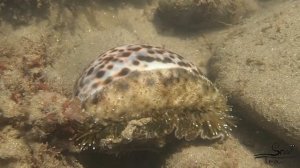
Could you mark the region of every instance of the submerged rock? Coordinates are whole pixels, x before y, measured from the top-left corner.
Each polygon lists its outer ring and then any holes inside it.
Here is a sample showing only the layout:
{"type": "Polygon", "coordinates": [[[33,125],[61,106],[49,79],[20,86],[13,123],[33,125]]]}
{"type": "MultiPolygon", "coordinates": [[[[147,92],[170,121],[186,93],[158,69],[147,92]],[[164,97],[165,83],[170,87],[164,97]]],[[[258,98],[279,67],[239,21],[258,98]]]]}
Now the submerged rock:
{"type": "Polygon", "coordinates": [[[217,50],[212,62],[211,71],[216,78],[217,83],[221,86],[224,91],[229,92],[232,96],[232,101],[239,110],[237,111],[247,119],[251,120],[275,135],[300,149],[300,73],[300,59],[299,55],[300,51],[299,29],[300,25],[296,18],[300,18],[299,12],[300,8],[299,0],[292,3],[288,2],[272,10],[277,12],[266,12],[260,20],[255,20],[244,25],[236,28],[232,30],[232,34],[226,36],[226,39],[217,50]],[[294,18],[290,20],[290,15],[294,18]],[[243,30],[243,35],[239,34],[243,30]]]}
{"type": "Polygon", "coordinates": [[[164,22],[177,26],[188,28],[210,27],[212,25],[221,25],[228,24],[236,22],[243,16],[248,12],[256,8],[256,2],[252,0],[251,1],[239,0],[160,0],[159,3],[158,13],[159,18],[163,19],[164,22]]]}
{"type": "Polygon", "coordinates": [[[238,140],[231,137],[225,143],[221,144],[209,145],[210,146],[204,145],[197,145],[179,146],[177,150],[173,153],[166,159],[163,168],[187,168],[206,167],[210,168],[221,167],[227,168],[240,167],[259,167],[270,168],[273,166],[265,164],[263,159],[259,160],[256,160],[251,152],[239,144],[238,140]]]}

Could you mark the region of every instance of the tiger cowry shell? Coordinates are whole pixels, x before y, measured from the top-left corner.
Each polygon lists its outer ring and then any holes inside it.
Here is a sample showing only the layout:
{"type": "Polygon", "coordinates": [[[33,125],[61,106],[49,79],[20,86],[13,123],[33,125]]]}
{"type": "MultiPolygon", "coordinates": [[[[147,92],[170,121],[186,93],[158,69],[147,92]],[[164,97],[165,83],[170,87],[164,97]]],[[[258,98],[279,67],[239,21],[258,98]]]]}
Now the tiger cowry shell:
{"type": "Polygon", "coordinates": [[[126,45],[111,49],[102,54],[91,63],[85,70],[77,82],[74,89],[74,97],[80,100],[84,112],[89,116],[84,123],[76,128],[78,130],[74,138],[82,150],[90,148],[111,151],[131,150],[128,148],[145,148],[153,146],[163,146],[165,142],[166,137],[174,131],[175,137],[179,139],[193,140],[199,137],[203,139],[213,139],[226,137],[234,124],[232,122],[232,116],[229,114],[230,110],[226,99],[218,90],[201,72],[196,66],[186,60],[181,56],[163,48],[146,45],[126,45]]]}

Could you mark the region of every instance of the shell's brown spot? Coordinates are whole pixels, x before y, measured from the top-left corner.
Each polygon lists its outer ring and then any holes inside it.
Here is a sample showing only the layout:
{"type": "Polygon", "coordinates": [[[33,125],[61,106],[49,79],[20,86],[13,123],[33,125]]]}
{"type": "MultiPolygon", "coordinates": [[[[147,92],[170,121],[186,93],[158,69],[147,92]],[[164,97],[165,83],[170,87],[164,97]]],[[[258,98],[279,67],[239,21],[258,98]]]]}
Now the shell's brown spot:
{"type": "Polygon", "coordinates": [[[154,58],[153,57],[147,56],[138,55],[137,58],[142,61],[150,62],[154,61],[154,58]]]}
{"type": "Polygon", "coordinates": [[[119,60],[118,58],[111,59],[113,60],[111,61],[115,62],[119,60]]]}
{"type": "Polygon", "coordinates": [[[152,54],[156,53],[151,49],[148,49],[147,52],[151,54],[152,54]]]}
{"type": "Polygon", "coordinates": [[[150,49],[150,48],[154,48],[152,46],[148,45],[141,45],[142,47],[150,49]]]}
{"type": "Polygon", "coordinates": [[[131,55],[131,52],[126,52],[122,53],[121,57],[127,57],[131,55]]]}
{"type": "Polygon", "coordinates": [[[109,52],[112,53],[118,51],[118,49],[114,49],[109,52]]]}
{"type": "Polygon", "coordinates": [[[162,59],[158,57],[155,59],[157,62],[162,62],[162,59]]]}
{"type": "Polygon", "coordinates": [[[102,78],[104,76],[105,72],[105,71],[100,70],[102,71],[98,71],[96,75],[97,78],[102,78]]]}
{"type": "Polygon", "coordinates": [[[93,67],[88,70],[87,75],[89,75],[94,71],[94,67],[93,67]]]}
{"type": "Polygon", "coordinates": [[[133,47],[135,48],[130,48],[127,50],[134,51],[138,51],[142,49],[141,47],[133,47]]]}
{"type": "Polygon", "coordinates": [[[188,67],[189,67],[193,66],[189,63],[186,63],[187,68],[188,67]]]}
{"type": "Polygon", "coordinates": [[[109,77],[102,83],[106,85],[107,84],[111,82],[112,82],[112,77],[109,77]]]}
{"type": "Polygon", "coordinates": [[[181,56],[179,55],[178,55],[176,56],[181,60],[185,59],[181,56]]]}
{"type": "Polygon", "coordinates": [[[103,63],[104,61],[102,57],[100,61],[99,59],[98,65],[103,63]]]}
{"type": "Polygon", "coordinates": [[[107,69],[112,69],[113,67],[113,65],[111,64],[107,66],[107,69]]]}
{"type": "Polygon", "coordinates": [[[167,50],[168,53],[175,55],[177,55],[177,54],[171,51],[167,50]]]}
{"type": "Polygon", "coordinates": [[[181,66],[188,67],[188,64],[182,61],[178,62],[177,64],[181,66]]]}
{"type": "Polygon", "coordinates": [[[113,59],[115,58],[111,56],[109,57],[107,57],[103,59],[103,61],[108,62],[112,60],[113,59]]]}
{"type": "Polygon", "coordinates": [[[130,69],[128,68],[123,68],[118,74],[118,76],[123,76],[127,75],[130,71],[130,69]]]}
{"type": "Polygon", "coordinates": [[[162,62],[165,63],[172,63],[173,62],[170,58],[166,57],[165,57],[162,62]]]}
{"type": "Polygon", "coordinates": [[[169,56],[173,59],[176,58],[172,55],[169,56]]]}
{"type": "Polygon", "coordinates": [[[131,63],[133,63],[133,65],[139,65],[141,63],[139,61],[135,60],[131,63]]]}
{"type": "Polygon", "coordinates": [[[157,52],[155,53],[162,54],[166,51],[159,49],[155,50],[157,52]]]}
{"type": "Polygon", "coordinates": [[[123,49],[119,49],[118,52],[123,52],[125,50],[123,49]]]}
{"type": "Polygon", "coordinates": [[[98,87],[100,83],[98,82],[97,82],[91,85],[93,86],[90,86],[94,89],[98,87]]]}
{"type": "Polygon", "coordinates": [[[98,59],[100,62],[105,56],[106,58],[107,54],[103,54],[99,56],[98,59]]]}
{"type": "Polygon", "coordinates": [[[99,69],[101,69],[106,65],[103,64],[101,65],[100,65],[99,69]]]}

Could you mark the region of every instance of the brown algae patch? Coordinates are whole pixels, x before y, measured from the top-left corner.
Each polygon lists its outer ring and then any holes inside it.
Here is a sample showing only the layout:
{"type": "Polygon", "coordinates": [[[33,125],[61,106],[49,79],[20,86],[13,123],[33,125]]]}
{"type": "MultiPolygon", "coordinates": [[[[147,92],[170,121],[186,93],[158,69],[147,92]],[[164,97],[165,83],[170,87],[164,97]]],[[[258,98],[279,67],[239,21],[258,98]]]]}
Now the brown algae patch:
{"type": "Polygon", "coordinates": [[[81,150],[92,149],[111,152],[117,152],[125,150],[145,149],[153,147],[162,147],[166,142],[166,137],[174,132],[176,139],[184,139],[188,141],[194,140],[198,137],[205,139],[223,139],[228,136],[229,132],[234,125],[233,118],[229,113],[231,110],[227,103],[226,97],[222,95],[214,85],[202,74],[198,68],[177,54],[163,48],[146,45],[126,45],[114,48],[102,54],[91,63],[85,70],[77,81],[74,88],[74,102],[80,102],[81,107],[77,106],[68,109],[66,114],[70,115],[78,121],[73,125],[74,133],[74,137],[72,138],[81,150]],[[80,117],[76,117],[77,113],[80,117]]]}

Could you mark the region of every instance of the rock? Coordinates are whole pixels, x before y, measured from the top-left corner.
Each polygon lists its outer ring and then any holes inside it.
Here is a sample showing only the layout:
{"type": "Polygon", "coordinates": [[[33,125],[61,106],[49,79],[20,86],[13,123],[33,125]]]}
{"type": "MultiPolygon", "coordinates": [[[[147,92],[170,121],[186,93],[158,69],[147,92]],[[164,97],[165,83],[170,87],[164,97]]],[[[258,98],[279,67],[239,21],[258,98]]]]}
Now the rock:
{"type": "Polygon", "coordinates": [[[0,133],[0,167],[22,167],[29,168],[30,166],[30,160],[28,157],[30,154],[30,150],[28,146],[26,144],[23,138],[20,138],[20,132],[10,126],[3,127],[0,133]]]}
{"type": "Polygon", "coordinates": [[[167,23],[185,28],[210,27],[213,25],[223,25],[226,23],[237,22],[240,17],[245,15],[248,12],[257,8],[256,2],[253,0],[248,1],[240,0],[221,0],[223,1],[215,0],[159,0],[159,7],[157,13],[159,18],[163,19],[167,23]]]}
{"type": "Polygon", "coordinates": [[[269,168],[273,167],[282,168],[297,168],[300,163],[300,157],[299,152],[297,152],[293,146],[292,149],[289,145],[265,131],[246,121],[242,121],[236,129],[234,129],[232,135],[222,143],[210,143],[200,140],[196,142],[174,146],[175,150],[168,150],[173,152],[167,156],[163,164],[163,168],[178,168],[182,167],[186,168],[205,167],[211,168],[213,167],[232,168],[237,167],[241,168],[256,167],[269,168]],[[273,154],[277,152],[272,149],[282,149],[282,154],[277,157],[264,158],[254,158],[260,154],[269,153],[273,154]],[[290,153],[286,154],[289,149],[290,153]]]}
{"type": "Polygon", "coordinates": [[[3,119],[8,119],[12,120],[13,119],[15,120],[24,118],[24,113],[23,115],[20,111],[20,106],[9,97],[9,95],[4,94],[7,93],[11,93],[8,91],[4,91],[1,93],[5,93],[0,96],[0,120],[3,119]]]}
{"type": "Polygon", "coordinates": [[[47,91],[39,91],[30,98],[28,103],[29,105],[30,106],[26,106],[26,111],[28,111],[29,116],[28,121],[31,123],[41,120],[47,116],[48,118],[48,122],[51,122],[51,118],[52,119],[56,121],[54,122],[61,123],[63,118],[62,113],[64,110],[64,104],[67,100],[67,98],[60,94],[55,92],[47,91]]]}
{"type": "Polygon", "coordinates": [[[39,140],[47,137],[47,135],[52,133],[58,129],[62,130],[61,125],[65,124],[66,120],[64,120],[64,112],[67,105],[68,99],[62,95],[58,93],[49,91],[40,91],[32,95],[28,100],[27,104],[24,108],[24,111],[28,114],[28,118],[25,122],[32,127],[29,131],[25,132],[28,139],[35,140],[39,140]],[[56,127],[60,126],[60,128],[56,127]]]}
{"type": "Polygon", "coordinates": [[[255,160],[252,153],[248,150],[244,148],[238,143],[237,139],[232,139],[232,138],[223,144],[215,144],[211,146],[201,145],[181,146],[183,147],[178,148],[177,152],[169,156],[166,160],[164,167],[167,168],[179,168],[183,167],[186,168],[205,167],[209,168],[218,167],[222,167],[226,168],[233,167],[272,167],[264,164],[264,160],[255,160]]]}
{"type": "MultiPolygon", "coordinates": [[[[241,168],[256,167],[271,168],[275,166],[282,168],[297,168],[297,163],[299,166],[299,161],[297,161],[298,158],[294,157],[289,159],[276,159],[255,158],[255,157],[251,150],[240,144],[239,139],[231,138],[223,144],[205,145],[189,145],[181,146],[177,148],[176,152],[172,153],[165,161],[163,167],[166,168],[182,168],[180,167],[188,168],[203,167],[212,168],[216,167],[229,168],[237,167],[241,168]]],[[[262,152],[257,154],[264,153],[262,152]]]]}
{"type": "MultiPolygon", "coordinates": [[[[233,105],[245,120],[250,120],[289,143],[300,149],[300,65],[300,47],[299,32],[300,22],[296,18],[300,18],[300,5],[299,1],[289,1],[278,6],[274,6],[272,10],[265,11],[258,16],[254,17],[245,24],[239,27],[233,28],[231,34],[227,32],[223,42],[217,46],[215,56],[212,60],[210,69],[214,78],[223,91],[231,95],[231,101],[233,105]]],[[[220,38],[221,32],[218,36],[220,38]]]]}
{"type": "Polygon", "coordinates": [[[69,157],[67,158],[53,148],[50,147],[45,144],[28,142],[26,138],[22,136],[22,132],[19,131],[10,126],[6,126],[1,129],[0,134],[0,167],[22,167],[26,168],[35,167],[47,167],[51,168],[58,167],[69,167],[82,168],[82,166],[76,161],[74,157],[69,157]]]}

